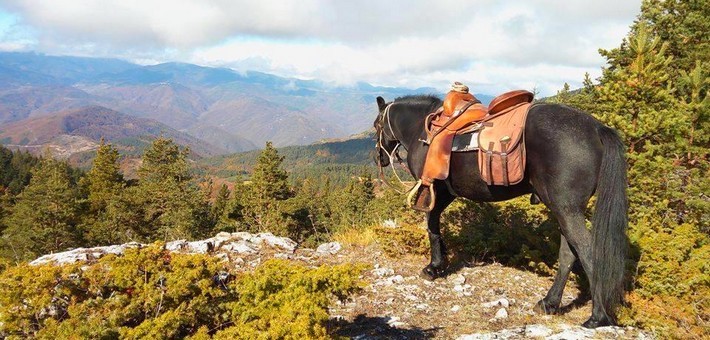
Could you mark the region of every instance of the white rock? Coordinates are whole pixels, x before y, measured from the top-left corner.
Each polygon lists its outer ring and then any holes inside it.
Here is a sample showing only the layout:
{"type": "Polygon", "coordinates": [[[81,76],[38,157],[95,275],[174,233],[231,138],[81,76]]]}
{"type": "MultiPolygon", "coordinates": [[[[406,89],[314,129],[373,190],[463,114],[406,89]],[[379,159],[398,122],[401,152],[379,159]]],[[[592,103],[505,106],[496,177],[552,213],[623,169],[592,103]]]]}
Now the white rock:
{"type": "Polygon", "coordinates": [[[401,322],[399,317],[391,317],[387,320],[387,324],[391,327],[397,328],[406,326],[406,323],[402,322],[401,322]]]}
{"type": "Polygon", "coordinates": [[[284,237],[279,237],[275,236],[271,233],[260,233],[256,235],[256,239],[255,243],[261,243],[263,242],[271,246],[276,246],[290,251],[294,251],[297,246],[296,242],[288,238],[284,237]]]}
{"type": "Polygon", "coordinates": [[[477,333],[466,335],[459,336],[456,340],[482,340],[505,339],[520,339],[524,334],[524,329],[519,327],[520,328],[506,329],[492,333],[477,333]]]}
{"type": "Polygon", "coordinates": [[[494,317],[496,319],[504,319],[508,317],[508,313],[506,309],[504,308],[500,308],[496,313],[494,317]]]}
{"type": "Polygon", "coordinates": [[[338,242],[332,242],[319,245],[315,252],[320,255],[332,255],[337,253],[342,249],[342,245],[338,242]]]}
{"type": "Polygon", "coordinates": [[[592,329],[588,329],[578,326],[570,327],[561,332],[547,337],[546,339],[551,340],[574,340],[589,339],[593,338],[596,332],[592,329]]]}
{"type": "Polygon", "coordinates": [[[421,304],[419,304],[415,306],[416,309],[423,310],[427,310],[429,307],[429,305],[425,303],[421,304]]]}
{"type": "Polygon", "coordinates": [[[498,306],[506,308],[510,307],[510,303],[506,298],[502,298],[497,300],[481,304],[481,306],[485,308],[489,308],[498,306]]]}
{"type": "Polygon", "coordinates": [[[405,280],[404,279],[402,275],[394,275],[396,276],[389,277],[388,280],[391,284],[401,283],[405,280]]]}
{"type": "Polygon", "coordinates": [[[187,250],[191,253],[203,254],[207,254],[208,252],[216,250],[215,249],[214,244],[212,240],[201,240],[203,241],[199,241],[187,242],[187,250]]]}
{"type": "Polygon", "coordinates": [[[379,268],[377,268],[373,270],[372,271],[373,275],[374,275],[381,278],[382,277],[389,276],[394,274],[394,270],[389,268],[383,267],[379,268]]]}
{"type": "Polygon", "coordinates": [[[460,274],[458,275],[452,279],[452,282],[456,285],[463,285],[466,281],[466,277],[460,274]]]}
{"type": "Polygon", "coordinates": [[[458,305],[454,305],[451,309],[451,311],[455,313],[456,312],[458,312],[461,308],[462,307],[458,305]]]}
{"type": "Polygon", "coordinates": [[[456,285],[455,285],[453,289],[455,290],[453,291],[459,292],[463,292],[465,290],[464,286],[463,286],[459,284],[458,284],[456,285]]]}
{"type": "Polygon", "coordinates": [[[258,252],[254,245],[250,243],[243,240],[231,242],[222,246],[222,250],[240,254],[253,254],[258,252]]]}
{"type": "Polygon", "coordinates": [[[397,228],[398,226],[397,222],[394,220],[389,219],[382,222],[382,226],[388,228],[397,228]]]}
{"type": "Polygon", "coordinates": [[[536,337],[534,338],[546,337],[552,334],[553,332],[551,329],[543,325],[538,324],[534,324],[532,325],[526,325],[525,328],[525,336],[528,337],[536,337]]]}

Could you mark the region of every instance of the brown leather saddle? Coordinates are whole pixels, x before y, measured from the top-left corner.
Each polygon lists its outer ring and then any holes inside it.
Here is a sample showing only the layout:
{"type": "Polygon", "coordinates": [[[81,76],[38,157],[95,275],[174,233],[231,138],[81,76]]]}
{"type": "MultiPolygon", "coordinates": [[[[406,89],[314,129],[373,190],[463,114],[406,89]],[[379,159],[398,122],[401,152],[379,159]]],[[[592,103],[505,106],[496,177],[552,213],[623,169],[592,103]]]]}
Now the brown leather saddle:
{"type": "Polygon", "coordinates": [[[432,184],[434,180],[445,180],[449,175],[450,159],[454,140],[456,136],[473,133],[477,135],[477,149],[479,153],[479,170],[482,178],[488,185],[511,185],[519,183],[524,175],[525,165],[524,126],[528,110],[533,99],[533,93],[523,90],[518,90],[505,93],[492,100],[488,108],[483,105],[472,95],[465,96],[453,91],[448,94],[441,108],[429,115],[426,120],[427,139],[425,143],[429,144],[423,172],[419,182],[409,195],[408,201],[415,210],[429,211],[434,207],[435,197],[432,184]],[[412,202],[416,193],[416,201],[412,202]]]}

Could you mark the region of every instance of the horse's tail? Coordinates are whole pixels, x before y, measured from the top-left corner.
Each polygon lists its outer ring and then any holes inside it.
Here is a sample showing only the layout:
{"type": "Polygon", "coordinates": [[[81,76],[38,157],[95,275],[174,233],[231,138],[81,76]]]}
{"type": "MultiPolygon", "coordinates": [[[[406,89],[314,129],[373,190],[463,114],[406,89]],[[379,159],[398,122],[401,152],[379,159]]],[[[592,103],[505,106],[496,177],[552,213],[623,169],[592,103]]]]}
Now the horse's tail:
{"type": "Polygon", "coordinates": [[[628,204],[626,190],[627,184],[626,163],[624,153],[625,148],[616,131],[600,124],[597,130],[603,146],[603,155],[597,185],[597,201],[593,219],[593,248],[592,253],[594,266],[592,276],[594,301],[601,301],[608,316],[615,320],[615,308],[623,302],[624,290],[625,263],[627,252],[628,243],[626,232],[628,225],[628,204]]]}

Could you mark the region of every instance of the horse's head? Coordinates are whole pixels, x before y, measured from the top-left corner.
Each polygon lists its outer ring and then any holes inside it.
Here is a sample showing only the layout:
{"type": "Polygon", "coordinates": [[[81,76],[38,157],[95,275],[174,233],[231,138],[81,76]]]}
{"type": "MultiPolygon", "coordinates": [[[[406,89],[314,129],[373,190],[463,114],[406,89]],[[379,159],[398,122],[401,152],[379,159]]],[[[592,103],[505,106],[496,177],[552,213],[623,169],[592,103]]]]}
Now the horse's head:
{"type": "Polygon", "coordinates": [[[399,157],[396,154],[399,142],[394,135],[392,129],[389,115],[389,111],[393,103],[394,102],[386,103],[382,97],[377,97],[377,101],[379,112],[373,124],[376,131],[375,140],[376,138],[376,152],[375,161],[378,167],[386,167],[390,164],[393,157],[399,157]]]}

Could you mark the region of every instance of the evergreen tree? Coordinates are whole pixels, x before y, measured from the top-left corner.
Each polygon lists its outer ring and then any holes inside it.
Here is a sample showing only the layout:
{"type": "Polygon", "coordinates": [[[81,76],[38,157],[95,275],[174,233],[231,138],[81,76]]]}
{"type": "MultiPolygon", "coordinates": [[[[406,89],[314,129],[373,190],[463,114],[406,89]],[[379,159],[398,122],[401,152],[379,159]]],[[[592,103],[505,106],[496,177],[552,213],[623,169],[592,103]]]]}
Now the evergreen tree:
{"type": "Polygon", "coordinates": [[[39,158],[32,155],[27,152],[14,152],[4,147],[0,146],[0,187],[5,187],[11,195],[16,195],[20,193],[25,186],[29,184],[32,169],[39,163],[39,158]]]}
{"type": "Polygon", "coordinates": [[[106,144],[104,140],[102,139],[93,162],[92,167],[82,182],[88,192],[88,199],[90,211],[95,214],[105,210],[108,203],[113,200],[121,191],[124,185],[123,176],[120,172],[119,155],[118,150],[110,144],[106,144]]]}
{"type": "Polygon", "coordinates": [[[135,210],[123,195],[125,184],[123,176],[120,172],[119,155],[118,150],[110,144],[108,144],[102,139],[95,158],[92,167],[81,182],[88,194],[89,210],[82,223],[82,228],[85,232],[85,237],[89,245],[100,245],[117,244],[137,240],[137,234],[133,230],[136,226],[137,220],[136,216],[131,216],[135,210]]]}
{"type": "Polygon", "coordinates": [[[281,167],[284,158],[278,154],[271,142],[267,142],[265,148],[260,154],[255,165],[249,186],[246,192],[240,196],[246,202],[243,202],[245,222],[249,225],[249,230],[270,231],[282,235],[288,235],[283,208],[283,202],[291,196],[291,192],[288,182],[288,174],[281,167]]]}
{"type": "Polygon", "coordinates": [[[32,172],[32,178],[29,184],[19,195],[16,203],[7,219],[7,227],[3,233],[3,251],[5,256],[20,260],[25,260],[44,254],[82,245],[82,239],[77,227],[81,207],[81,203],[76,186],[72,183],[69,167],[64,163],[46,157],[32,172]]]}
{"type": "Polygon", "coordinates": [[[669,72],[674,78],[678,77],[683,70],[688,71],[699,65],[705,75],[710,74],[710,23],[710,5],[707,1],[689,0],[644,0],[642,4],[641,13],[638,20],[632,27],[632,31],[637,31],[640,26],[648,26],[653,34],[668,44],[668,54],[674,58],[670,65],[669,72]]]}
{"type": "Polygon", "coordinates": [[[288,183],[288,174],[281,167],[284,157],[279,156],[277,149],[273,147],[272,142],[267,142],[265,148],[261,153],[258,158],[251,177],[251,182],[257,199],[261,201],[274,200],[285,200],[291,196],[291,192],[288,183]]]}
{"type": "MultiPolygon", "coordinates": [[[[707,134],[709,121],[707,92],[709,86],[703,60],[688,60],[695,52],[707,49],[707,32],[694,31],[678,13],[685,13],[689,18],[708,9],[707,3],[701,10],[696,1],[645,1],[640,18],[620,48],[603,52],[609,63],[598,88],[596,112],[601,120],[619,131],[628,147],[630,219],[629,236],[637,252],[634,290],[630,295],[631,307],[627,312],[631,322],[663,335],[684,338],[709,336],[701,320],[710,313],[707,304],[696,297],[710,294],[710,288],[707,284],[707,255],[710,251],[709,225],[710,221],[710,166],[708,162],[709,147],[707,134]],[[697,39],[698,44],[686,44],[697,39]]],[[[700,58],[707,61],[707,52],[700,58]]]]}
{"type": "Polygon", "coordinates": [[[340,192],[334,200],[336,205],[333,208],[333,213],[336,217],[334,222],[341,228],[349,228],[358,227],[371,224],[373,216],[370,215],[368,209],[370,203],[374,198],[374,185],[371,176],[367,175],[363,177],[356,177],[352,178],[344,190],[340,192]]]}
{"type": "Polygon", "coordinates": [[[222,225],[226,217],[225,215],[227,211],[227,205],[230,199],[230,192],[226,184],[221,185],[211,209],[211,215],[217,226],[220,231],[219,226],[222,225]]]}
{"type": "Polygon", "coordinates": [[[187,158],[190,150],[181,148],[171,140],[161,137],[156,139],[146,151],[142,159],[142,163],[138,171],[139,183],[135,190],[134,202],[142,210],[144,225],[140,233],[151,239],[168,240],[190,238],[201,233],[200,228],[200,209],[202,205],[202,195],[192,181],[187,158]]]}
{"type": "MultiPolygon", "coordinates": [[[[606,72],[604,83],[599,89],[601,120],[618,130],[628,143],[630,154],[641,153],[648,151],[645,145],[656,145],[666,142],[672,142],[674,138],[687,123],[672,112],[676,109],[677,102],[672,95],[674,91],[667,72],[667,68],[672,58],[665,55],[667,44],[661,42],[660,38],[651,36],[648,30],[641,26],[637,34],[630,36],[629,47],[633,54],[633,58],[628,66],[619,65],[611,71],[606,72]]],[[[615,60],[609,60],[609,64],[614,64],[615,60]]]]}

